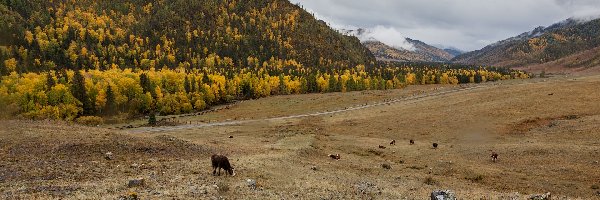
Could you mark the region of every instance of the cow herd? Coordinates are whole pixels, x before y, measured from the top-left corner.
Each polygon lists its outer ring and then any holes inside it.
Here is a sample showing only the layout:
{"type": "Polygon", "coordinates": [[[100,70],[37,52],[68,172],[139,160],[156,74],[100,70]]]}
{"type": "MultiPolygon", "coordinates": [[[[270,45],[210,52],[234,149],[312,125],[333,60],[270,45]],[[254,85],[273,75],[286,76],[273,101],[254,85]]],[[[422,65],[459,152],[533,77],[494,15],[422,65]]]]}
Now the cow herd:
{"type": "MultiPolygon", "coordinates": [[[[218,154],[215,154],[211,156],[211,160],[213,171],[213,175],[218,175],[219,177],[221,173],[221,169],[223,169],[226,173],[232,176],[235,176],[235,172],[233,167],[231,165],[228,158],[226,156],[218,154]]],[[[340,160],[341,158],[340,154],[330,154],[327,156],[334,160],[340,160]]],[[[498,159],[498,153],[492,151],[491,156],[493,162],[496,162],[498,159]]],[[[437,149],[439,145],[438,143],[432,143],[432,145],[433,149],[437,149]]],[[[412,139],[410,139],[409,142],[410,145],[414,145],[415,141],[412,139]]],[[[396,140],[392,140],[389,145],[394,145],[396,144],[396,140]]],[[[380,149],[385,149],[386,147],[382,145],[378,145],[380,149]]],[[[230,138],[232,137],[231,135],[230,138]]]]}

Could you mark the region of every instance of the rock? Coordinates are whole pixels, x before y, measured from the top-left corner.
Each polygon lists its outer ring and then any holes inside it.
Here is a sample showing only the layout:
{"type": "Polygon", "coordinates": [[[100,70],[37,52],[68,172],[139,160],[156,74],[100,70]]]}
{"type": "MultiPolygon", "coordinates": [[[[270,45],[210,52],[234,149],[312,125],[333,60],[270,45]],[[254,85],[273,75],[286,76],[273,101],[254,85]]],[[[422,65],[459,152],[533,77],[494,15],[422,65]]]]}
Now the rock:
{"type": "Polygon", "coordinates": [[[450,190],[436,190],[431,193],[431,200],[455,200],[457,199],[454,193],[450,190]]]}
{"type": "Polygon", "coordinates": [[[547,192],[549,193],[541,194],[532,195],[527,199],[530,200],[550,200],[551,198],[551,193],[547,192]]]}
{"type": "Polygon", "coordinates": [[[106,153],[105,154],[105,159],[108,160],[113,160],[113,153],[112,152],[108,152],[106,153]]]}
{"type": "Polygon", "coordinates": [[[311,166],[311,170],[316,171],[318,170],[318,167],[316,166],[311,166]]]}
{"type": "Polygon", "coordinates": [[[381,189],[376,186],[375,184],[368,182],[361,182],[356,185],[356,193],[360,195],[381,195],[382,193],[381,189]]]}
{"type": "Polygon", "coordinates": [[[382,163],[384,164],[381,164],[382,168],[390,170],[388,169],[392,169],[391,168],[390,164],[386,163],[382,163]]]}
{"type": "Polygon", "coordinates": [[[216,185],[209,186],[205,185],[203,185],[199,187],[198,186],[194,186],[190,187],[190,193],[198,195],[198,194],[202,195],[206,195],[208,194],[210,195],[214,195],[218,193],[218,188],[220,188],[216,185]]]}
{"type": "Polygon", "coordinates": [[[228,138],[235,138],[233,136],[229,136],[228,138]]]}
{"type": "Polygon", "coordinates": [[[248,187],[250,187],[252,189],[256,189],[256,180],[251,179],[247,179],[246,182],[248,187]]]}
{"type": "Polygon", "coordinates": [[[136,187],[144,186],[145,184],[145,180],[142,178],[138,179],[135,179],[129,180],[128,185],[129,188],[136,187]]]}

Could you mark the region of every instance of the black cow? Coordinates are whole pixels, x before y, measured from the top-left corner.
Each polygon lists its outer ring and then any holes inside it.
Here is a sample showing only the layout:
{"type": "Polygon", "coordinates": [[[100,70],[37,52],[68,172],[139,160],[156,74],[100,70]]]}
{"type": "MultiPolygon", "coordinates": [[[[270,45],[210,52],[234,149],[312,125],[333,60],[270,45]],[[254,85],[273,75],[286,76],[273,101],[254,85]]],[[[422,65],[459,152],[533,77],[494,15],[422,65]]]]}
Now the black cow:
{"type": "Polygon", "coordinates": [[[227,157],[222,155],[215,154],[211,156],[211,160],[213,169],[213,175],[216,175],[217,173],[217,168],[218,170],[218,174],[220,177],[220,173],[221,169],[223,169],[228,173],[232,176],[235,176],[234,168],[231,165],[227,157]]]}
{"type": "Polygon", "coordinates": [[[496,152],[492,152],[491,157],[493,162],[496,162],[498,158],[498,154],[496,152]]]}

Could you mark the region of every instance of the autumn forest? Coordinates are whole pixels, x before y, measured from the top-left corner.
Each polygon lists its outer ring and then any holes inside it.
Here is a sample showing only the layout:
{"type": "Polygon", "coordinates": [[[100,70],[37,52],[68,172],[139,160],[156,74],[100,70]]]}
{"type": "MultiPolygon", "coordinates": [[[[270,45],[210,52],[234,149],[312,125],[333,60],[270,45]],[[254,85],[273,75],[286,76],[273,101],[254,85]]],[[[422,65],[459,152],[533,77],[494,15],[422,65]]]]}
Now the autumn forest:
{"type": "Polygon", "coordinates": [[[500,68],[443,64],[418,64],[377,62],[369,50],[362,46],[357,38],[342,35],[298,6],[282,0],[252,0],[246,1],[224,0],[196,1],[128,0],[115,3],[111,1],[72,0],[46,1],[0,0],[1,29],[0,50],[0,107],[7,115],[36,119],[61,119],[72,120],[84,116],[111,116],[122,112],[132,117],[157,113],[161,115],[189,113],[206,109],[210,106],[274,95],[396,89],[416,84],[451,84],[474,83],[529,77],[523,72],[500,68]]]}

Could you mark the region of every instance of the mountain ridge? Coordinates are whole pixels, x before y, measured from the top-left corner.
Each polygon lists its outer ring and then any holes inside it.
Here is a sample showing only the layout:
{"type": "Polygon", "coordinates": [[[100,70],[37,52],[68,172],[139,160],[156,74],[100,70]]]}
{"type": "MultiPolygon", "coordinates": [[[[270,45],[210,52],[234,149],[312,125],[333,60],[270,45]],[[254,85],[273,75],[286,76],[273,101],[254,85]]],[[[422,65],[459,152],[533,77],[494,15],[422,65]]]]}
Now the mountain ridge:
{"type": "Polygon", "coordinates": [[[359,28],[354,30],[343,29],[339,31],[345,35],[357,37],[362,43],[365,46],[371,51],[378,60],[404,62],[447,62],[457,55],[461,53],[460,51],[448,49],[448,50],[439,48],[421,41],[409,38],[402,38],[406,41],[401,45],[397,45],[387,44],[375,38],[370,29],[359,28]]]}
{"type": "Polygon", "coordinates": [[[595,19],[587,21],[570,18],[546,27],[538,27],[530,31],[496,42],[481,49],[465,53],[454,58],[450,61],[457,63],[466,64],[474,64],[491,65],[505,67],[519,67],[540,64],[558,60],[565,57],[600,46],[600,19],[595,19]]]}

